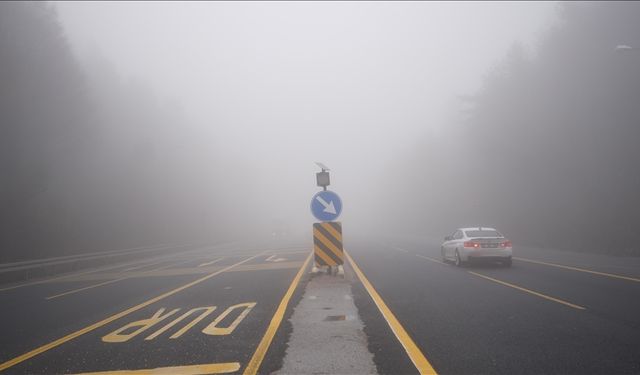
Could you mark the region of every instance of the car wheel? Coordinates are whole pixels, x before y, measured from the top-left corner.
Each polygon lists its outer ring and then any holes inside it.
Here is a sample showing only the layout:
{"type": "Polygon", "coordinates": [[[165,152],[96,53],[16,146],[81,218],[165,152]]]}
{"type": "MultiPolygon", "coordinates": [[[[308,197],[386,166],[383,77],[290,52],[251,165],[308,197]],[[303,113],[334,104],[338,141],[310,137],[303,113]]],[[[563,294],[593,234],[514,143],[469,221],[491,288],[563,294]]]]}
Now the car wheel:
{"type": "Polygon", "coordinates": [[[448,260],[445,255],[445,252],[444,247],[441,247],[441,253],[442,261],[445,263],[449,262],[448,261],[448,260]]]}
{"type": "Polygon", "coordinates": [[[511,267],[512,265],[512,259],[513,258],[509,257],[507,258],[503,261],[503,265],[506,267],[511,267]]]}
{"type": "Polygon", "coordinates": [[[460,257],[458,250],[456,248],[455,255],[455,264],[457,267],[461,267],[463,266],[463,262],[460,257]]]}

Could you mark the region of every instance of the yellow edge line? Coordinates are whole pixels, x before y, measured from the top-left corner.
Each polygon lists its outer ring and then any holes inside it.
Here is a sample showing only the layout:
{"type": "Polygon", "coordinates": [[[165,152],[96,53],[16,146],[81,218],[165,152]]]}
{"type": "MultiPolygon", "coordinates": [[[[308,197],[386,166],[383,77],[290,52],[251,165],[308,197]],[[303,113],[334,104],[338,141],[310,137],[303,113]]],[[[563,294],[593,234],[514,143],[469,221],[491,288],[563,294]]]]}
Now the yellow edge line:
{"type": "Polygon", "coordinates": [[[263,255],[261,253],[229,266],[223,269],[205,276],[175,289],[160,295],[100,321],[54,341],[0,364],[0,371],[7,369],[47,351],[63,344],[71,340],[108,324],[116,320],[132,313],[163,299],[191,287],[217,275],[249,261],[257,257],[263,255]]]}
{"type": "Polygon", "coordinates": [[[102,371],[98,372],[90,372],[79,374],[80,375],[118,375],[133,374],[137,375],[176,374],[186,375],[207,374],[213,374],[230,373],[239,370],[240,366],[239,362],[231,362],[229,363],[222,363],[206,364],[182,366],[163,367],[151,369],[131,370],[102,371]]]}
{"type": "Polygon", "coordinates": [[[402,345],[420,374],[437,374],[435,370],[400,323],[362,272],[353,260],[349,254],[345,252],[345,255],[349,261],[358,277],[363,284],[387,322],[395,335],[402,345]]]}
{"type": "Polygon", "coordinates": [[[483,275],[472,271],[468,271],[469,273],[503,285],[528,293],[535,295],[542,298],[562,304],[573,308],[581,310],[585,310],[587,308],[577,305],[573,304],[563,300],[556,298],[525,288],[512,284],[483,275]]]}
{"type": "Polygon", "coordinates": [[[640,279],[631,277],[614,274],[602,272],[595,271],[581,268],[574,267],[558,264],[539,261],[522,258],[515,257],[513,258],[521,261],[539,264],[561,268],[582,272],[603,276],[620,279],[637,282],[640,282],[640,279]]]}
{"type": "Polygon", "coordinates": [[[312,257],[312,252],[307,258],[302,266],[299,270],[282,299],[265,333],[252,357],[243,373],[245,375],[253,375],[257,373],[275,335],[283,319],[288,304],[304,272],[312,257]]]}

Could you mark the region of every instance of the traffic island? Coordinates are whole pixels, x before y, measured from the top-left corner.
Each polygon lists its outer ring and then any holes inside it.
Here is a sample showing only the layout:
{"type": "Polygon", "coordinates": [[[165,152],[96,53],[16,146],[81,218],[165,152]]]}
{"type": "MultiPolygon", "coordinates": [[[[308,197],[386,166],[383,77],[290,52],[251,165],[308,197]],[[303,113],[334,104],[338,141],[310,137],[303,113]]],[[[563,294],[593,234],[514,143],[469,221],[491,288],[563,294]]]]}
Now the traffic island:
{"type": "Polygon", "coordinates": [[[279,375],[296,374],[377,374],[372,354],[368,349],[366,336],[363,330],[364,326],[360,318],[352,297],[351,284],[354,278],[349,273],[343,278],[320,273],[314,275],[307,284],[301,300],[295,308],[290,320],[292,331],[284,359],[282,368],[274,373],[279,375]]]}

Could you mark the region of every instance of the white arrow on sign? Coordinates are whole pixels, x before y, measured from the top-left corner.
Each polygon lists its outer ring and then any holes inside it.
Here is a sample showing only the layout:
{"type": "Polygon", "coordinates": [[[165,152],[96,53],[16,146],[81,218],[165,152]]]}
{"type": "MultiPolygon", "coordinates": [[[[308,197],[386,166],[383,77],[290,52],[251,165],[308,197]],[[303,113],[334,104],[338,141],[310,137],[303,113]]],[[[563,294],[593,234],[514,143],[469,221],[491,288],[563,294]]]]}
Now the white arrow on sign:
{"type": "Polygon", "coordinates": [[[337,214],[333,201],[331,201],[328,203],[323,199],[319,196],[317,196],[316,199],[317,200],[324,206],[324,212],[332,214],[337,214]]]}

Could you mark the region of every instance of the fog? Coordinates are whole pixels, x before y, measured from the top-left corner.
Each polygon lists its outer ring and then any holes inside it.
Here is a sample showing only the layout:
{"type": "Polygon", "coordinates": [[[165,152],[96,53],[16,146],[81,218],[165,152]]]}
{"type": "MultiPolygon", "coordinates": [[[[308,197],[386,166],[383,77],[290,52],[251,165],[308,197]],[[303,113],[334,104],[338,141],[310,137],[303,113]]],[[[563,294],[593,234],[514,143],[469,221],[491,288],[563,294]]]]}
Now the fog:
{"type": "MultiPolygon", "coordinates": [[[[20,16],[36,25],[44,16],[60,36],[50,41],[38,40],[38,28],[27,31],[6,23],[2,51],[6,60],[16,57],[9,49],[44,50],[41,56],[23,55],[41,65],[45,91],[36,82],[37,105],[44,108],[61,96],[60,85],[73,85],[55,111],[58,126],[53,126],[47,112],[25,123],[34,128],[24,135],[17,124],[6,130],[5,142],[36,137],[12,154],[34,163],[13,164],[5,158],[6,170],[39,171],[32,176],[4,174],[17,184],[4,189],[2,201],[16,205],[4,213],[5,246],[18,249],[6,259],[51,252],[63,253],[169,241],[182,242],[217,241],[270,235],[276,226],[285,226],[291,235],[305,239],[314,220],[309,211],[310,198],[319,188],[315,186],[316,160],[331,167],[332,186],[344,201],[343,223],[346,239],[350,229],[360,234],[443,236],[461,225],[495,225],[522,242],[552,247],[583,246],[557,240],[558,229],[545,220],[556,217],[553,207],[534,213],[540,202],[567,202],[551,199],[562,191],[574,198],[584,176],[594,176],[588,169],[565,185],[550,186],[521,182],[534,170],[570,159],[589,160],[582,143],[563,148],[525,146],[528,140],[571,139],[572,123],[598,133],[598,121],[589,129],[590,112],[544,107],[558,85],[567,92],[557,100],[575,99],[582,108],[636,91],[619,80],[599,97],[580,97],[590,87],[603,87],[583,79],[598,73],[634,68],[613,50],[618,43],[640,44],[640,35],[629,14],[640,14],[634,4],[559,4],[551,2],[155,2],[57,2],[49,4],[3,5],[4,21],[20,16]],[[48,55],[64,55],[64,75],[49,66],[48,55]],[[10,198],[11,191],[25,191],[27,185],[34,191],[10,198]],[[472,150],[481,141],[493,147],[472,150]],[[43,151],[36,157],[29,147],[43,151]],[[529,118],[525,125],[513,119],[529,118]],[[509,185],[494,183],[504,178],[509,185]]],[[[16,69],[35,80],[29,70],[15,58],[16,69]]],[[[561,210],[574,210],[584,202],[577,198],[561,210]]],[[[563,171],[536,176],[550,182],[563,171]]],[[[622,138],[611,138],[606,150],[614,150],[622,138]]],[[[636,113],[620,117],[619,124],[627,124],[636,113]]],[[[557,219],[568,226],[574,218],[569,215],[557,219]]],[[[14,106],[14,125],[23,119],[14,106]]],[[[596,229],[598,222],[580,223],[596,229]]],[[[636,154],[626,156],[631,166],[636,154]]],[[[602,187],[605,195],[615,187],[602,187]]]]}

